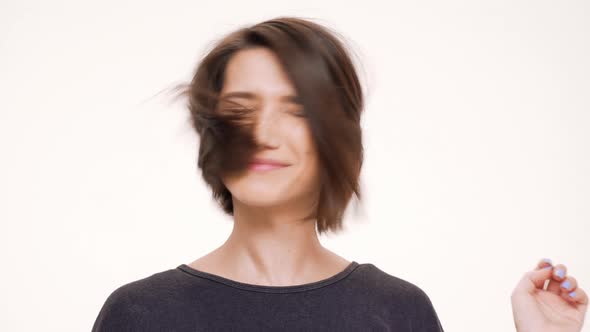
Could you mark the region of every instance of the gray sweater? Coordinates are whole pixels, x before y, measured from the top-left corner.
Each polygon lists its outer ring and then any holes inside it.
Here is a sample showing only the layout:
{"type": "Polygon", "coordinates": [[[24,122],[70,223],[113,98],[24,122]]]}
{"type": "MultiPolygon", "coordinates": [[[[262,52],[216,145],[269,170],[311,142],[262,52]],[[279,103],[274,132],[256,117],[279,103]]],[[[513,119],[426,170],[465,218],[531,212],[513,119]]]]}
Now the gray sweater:
{"type": "Polygon", "coordinates": [[[116,289],[109,295],[97,316],[92,331],[96,332],[113,331],[334,331],[444,332],[434,308],[427,294],[418,286],[384,272],[372,264],[352,262],[346,269],[331,277],[316,282],[292,286],[267,286],[242,283],[202,271],[196,270],[185,264],[126,284],[116,289]]]}

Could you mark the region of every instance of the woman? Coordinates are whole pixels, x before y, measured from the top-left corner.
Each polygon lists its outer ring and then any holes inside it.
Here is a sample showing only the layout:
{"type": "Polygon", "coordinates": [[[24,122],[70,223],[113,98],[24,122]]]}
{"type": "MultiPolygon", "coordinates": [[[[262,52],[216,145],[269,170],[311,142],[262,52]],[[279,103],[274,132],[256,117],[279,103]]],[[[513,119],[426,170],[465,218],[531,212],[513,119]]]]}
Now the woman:
{"type": "MultiPolygon", "coordinates": [[[[198,165],[217,202],[234,220],[233,232],[223,245],[195,261],[121,286],[110,295],[97,317],[92,331],[187,331],[264,330],[379,331],[444,331],[430,299],[418,286],[384,272],[372,264],[352,262],[323,247],[318,240],[318,233],[341,230],[344,210],[354,194],[360,200],[359,178],[363,157],[360,120],[363,103],[362,89],[348,52],[334,32],[304,19],[281,17],[233,32],[219,42],[201,61],[190,84],[183,89],[189,100],[192,123],[200,138],[198,165]]],[[[566,272],[566,266],[541,261],[535,270],[526,273],[511,295],[517,331],[580,331],[588,302],[586,294],[566,272]],[[545,279],[552,279],[547,290],[542,289],[545,279]]]]}

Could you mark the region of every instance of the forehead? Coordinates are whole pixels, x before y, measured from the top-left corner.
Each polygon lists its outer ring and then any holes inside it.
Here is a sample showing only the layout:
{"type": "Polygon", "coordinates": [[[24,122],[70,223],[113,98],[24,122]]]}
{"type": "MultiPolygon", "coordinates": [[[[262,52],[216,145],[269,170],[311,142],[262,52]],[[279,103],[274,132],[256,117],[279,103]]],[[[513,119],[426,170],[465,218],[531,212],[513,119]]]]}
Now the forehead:
{"type": "Polygon", "coordinates": [[[228,98],[261,99],[263,98],[276,99],[297,102],[298,98],[294,87],[276,55],[271,50],[260,47],[249,49],[241,50],[232,56],[226,66],[223,86],[221,92],[221,98],[228,98]]]}

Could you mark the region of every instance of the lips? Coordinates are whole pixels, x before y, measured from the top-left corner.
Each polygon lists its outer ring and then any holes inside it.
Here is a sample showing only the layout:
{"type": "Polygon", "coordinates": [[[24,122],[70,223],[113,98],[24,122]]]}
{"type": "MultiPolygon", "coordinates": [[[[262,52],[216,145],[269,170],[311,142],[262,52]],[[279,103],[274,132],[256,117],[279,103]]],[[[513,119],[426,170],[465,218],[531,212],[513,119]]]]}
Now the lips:
{"type": "Polygon", "coordinates": [[[257,165],[264,165],[278,167],[290,166],[287,163],[272,159],[266,158],[255,158],[249,163],[257,165]]]}
{"type": "Polygon", "coordinates": [[[284,162],[272,159],[266,158],[255,158],[250,162],[249,167],[251,170],[261,171],[265,171],[283,168],[284,167],[290,166],[290,165],[284,162]]]}

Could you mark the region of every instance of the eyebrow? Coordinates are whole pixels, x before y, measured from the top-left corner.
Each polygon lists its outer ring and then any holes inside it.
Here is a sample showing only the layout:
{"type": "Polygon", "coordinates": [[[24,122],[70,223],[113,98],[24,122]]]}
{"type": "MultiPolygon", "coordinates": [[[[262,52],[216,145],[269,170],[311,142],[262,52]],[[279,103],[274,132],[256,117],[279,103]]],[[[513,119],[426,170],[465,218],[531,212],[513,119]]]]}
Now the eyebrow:
{"type": "MultiPolygon", "coordinates": [[[[237,98],[241,98],[245,99],[254,100],[260,99],[260,97],[254,93],[245,91],[235,91],[231,92],[225,93],[221,96],[221,99],[237,98]]],[[[297,95],[284,95],[280,97],[280,100],[298,104],[301,104],[301,100],[299,96],[297,95]]]]}

